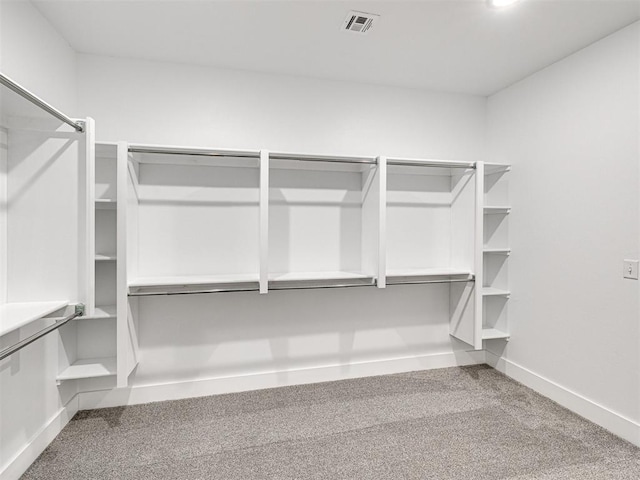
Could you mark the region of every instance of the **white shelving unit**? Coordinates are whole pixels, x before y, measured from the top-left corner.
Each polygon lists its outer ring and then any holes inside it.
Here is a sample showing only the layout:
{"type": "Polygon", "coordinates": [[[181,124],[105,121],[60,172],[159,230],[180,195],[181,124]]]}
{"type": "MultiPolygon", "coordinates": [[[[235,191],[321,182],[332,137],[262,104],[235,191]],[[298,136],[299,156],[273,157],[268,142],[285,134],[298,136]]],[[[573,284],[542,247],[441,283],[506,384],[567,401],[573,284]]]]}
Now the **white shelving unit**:
{"type": "Polygon", "coordinates": [[[127,265],[127,283],[130,295],[135,296],[204,291],[259,290],[260,278],[260,226],[261,152],[254,150],[217,150],[145,145],[129,145],[127,171],[127,226],[129,251],[127,265]]]}
{"type": "MultiPolygon", "coordinates": [[[[67,360],[62,363],[57,379],[59,384],[66,381],[106,377],[115,377],[117,372],[117,323],[116,272],[118,267],[117,240],[118,236],[117,225],[118,207],[117,196],[118,185],[117,174],[117,143],[97,143],[95,147],[95,154],[90,163],[89,176],[90,182],[88,202],[94,207],[89,216],[89,246],[88,250],[89,264],[93,260],[90,270],[90,291],[86,315],[61,332],[63,343],[74,347],[67,349],[67,360]]],[[[107,387],[115,386],[115,381],[107,387]]]]}
{"type": "MultiPolygon", "coordinates": [[[[3,100],[0,112],[0,349],[8,351],[20,368],[7,370],[2,379],[3,387],[10,391],[29,390],[34,403],[43,402],[40,387],[34,379],[51,380],[43,377],[55,370],[59,357],[63,365],[66,361],[66,346],[73,357],[76,342],[60,346],[59,338],[64,339],[65,332],[74,335],[76,321],[62,322],[53,330],[54,319],[59,320],[74,313],[74,305],[88,302],[89,274],[93,266],[93,258],[89,264],[86,248],[92,206],[88,204],[92,160],[94,123],[91,118],[71,120],[7,77],[3,75],[0,90],[3,100]],[[12,350],[28,337],[37,339],[23,349],[12,350]],[[40,355],[39,368],[30,368],[33,364],[26,355],[40,355]],[[79,181],[84,183],[88,189],[76,188],[79,181]],[[83,198],[78,202],[79,191],[83,198]]],[[[62,404],[69,400],[62,393],[62,404]]],[[[15,395],[23,403],[24,395],[15,395]]]]}
{"type": "Polygon", "coordinates": [[[375,261],[377,254],[377,238],[369,233],[375,231],[378,215],[377,202],[379,184],[373,180],[377,178],[377,163],[375,157],[338,156],[297,153],[269,152],[268,205],[263,206],[267,209],[268,221],[268,248],[265,255],[268,259],[268,289],[273,290],[294,288],[374,286],[377,273],[375,261]]]}
{"type": "MultiPolygon", "coordinates": [[[[489,298],[508,298],[506,285],[484,285],[486,265],[491,271],[493,259],[504,260],[511,253],[506,242],[486,242],[486,235],[492,235],[510,211],[506,197],[495,194],[493,178],[509,172],[510,166],[469,162],[406,158],[371,157],[147,145],[119,145],[126,160],[124,179],[126,193],[115,202],[123,220],[119,237],[125,244],[126,260],[103,252],[102,265],[127,263],[117,304],[128,305],[122,310],[131,338],[135,338],[138,297],[164,295],[241,291],[267,293],[271,290],[314,288],[422,284],[443,284],[448,289],[451,335],[479,349],[488,334],[482,330],[489,298]]],[[[489,327],[499,329],[501,323],[489,327]]]]}
{"type": "Polygon", "coordinates": [[[384,157],[379,160],[384,174],[381,224],[384,249],[381,254],[378,282],[379,286],[411,284],[437,284],[448,285],[450,328],[451,335],[477,348],[481,344],[480,332],[475,313],[477,291],[474,286],[477,255],[481,255],[476,248],[476,220],[478,183],[474,162],[466,162],[426,159],[384,157]]]}
{"type": "Polygon", "coordinates": [[[508,281],[508,259],[511,254],[511,250],[508,245],[508,220],[511,208],[508,204],[508,173],[511,169],[510,165],[490,163],[484,164],[483,209],[482,233],[480,237],[483,241],[482,276],[482,304],[481,313],[483,326],[482,333],[482,340],[508,340],[510,336],[509,331],[507,313],[508,300],[511,294],[508,281]]]}

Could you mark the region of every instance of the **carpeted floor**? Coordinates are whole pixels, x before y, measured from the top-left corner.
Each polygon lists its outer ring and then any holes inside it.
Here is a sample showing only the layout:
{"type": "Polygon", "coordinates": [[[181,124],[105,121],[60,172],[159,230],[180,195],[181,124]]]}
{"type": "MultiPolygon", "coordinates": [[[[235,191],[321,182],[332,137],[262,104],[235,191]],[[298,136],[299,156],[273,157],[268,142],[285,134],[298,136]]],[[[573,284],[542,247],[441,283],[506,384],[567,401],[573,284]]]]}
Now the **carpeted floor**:
{"type": "Polygon", "coordinates": [[[551,402],[485,365],[408,373],[117,408],[79,412],[22,478],[29,479],[164,479],[328,479],[492,479],[577,479],[640,480],[640,450],[551,402]]]}

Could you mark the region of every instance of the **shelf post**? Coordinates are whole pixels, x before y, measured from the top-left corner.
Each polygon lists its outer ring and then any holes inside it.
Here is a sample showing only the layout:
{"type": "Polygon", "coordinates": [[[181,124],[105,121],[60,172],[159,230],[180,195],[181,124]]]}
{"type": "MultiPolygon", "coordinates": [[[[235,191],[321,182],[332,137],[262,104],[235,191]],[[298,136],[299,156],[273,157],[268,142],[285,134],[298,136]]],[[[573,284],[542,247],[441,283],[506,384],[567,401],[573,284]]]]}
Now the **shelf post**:
{"type": "Polygon", "coordinates": [[[483,309],[483,298],[482,291],[484,280],[483,265],[484,221],[484,196],[485,166],[483,160],[476,162],[476,180],[475,191],[476,195],[475,206],[475,246],[474,250],[475,268],[475,276],[476,280],[474,290],[475,290],[474,303],[474,348],[478,350],[482,349],[483,309]]]}
{"type": "Polygon", "coordinates": [[[378,205],[379,219],[378,232],[378,265],[377,288],[386,288],[386,216],[387,210],[386,206],[387,202],[387,159],[385,155],[378,157],[378,188],[379,192],[378,205]]]}
{"type": "Polygon", "coordinates": [[[259,216],[260,220],[259,231],[260,238],[259,255],[259,282],[260,294],[268,293],[269,244],[269,152],[266,150],[260,150],[260,180],[259,203],[260,211],[259,216]]]}

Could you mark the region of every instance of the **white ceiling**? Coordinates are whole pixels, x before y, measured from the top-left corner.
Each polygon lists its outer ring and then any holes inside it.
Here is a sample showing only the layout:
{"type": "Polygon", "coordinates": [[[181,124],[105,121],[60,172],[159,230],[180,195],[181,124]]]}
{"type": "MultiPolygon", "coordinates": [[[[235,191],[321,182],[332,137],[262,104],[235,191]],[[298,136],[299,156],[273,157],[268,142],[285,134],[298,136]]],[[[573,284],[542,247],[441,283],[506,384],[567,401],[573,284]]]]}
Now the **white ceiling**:
{"type": "Polygon", "coordinates": [[[421,88],[442,91],[489,95],[639,19],[640,0],[526,0],[502,10],[488,8],[486,0],[358,1],[212,1],[77,1],[41,0],[33,2],[77,52],[122,57],[128,57],[333,79],[421,88]],[[352,9],[380,14],[381,18],[368,35],[361,36],[339,30],[346,15],[352,9]]]}

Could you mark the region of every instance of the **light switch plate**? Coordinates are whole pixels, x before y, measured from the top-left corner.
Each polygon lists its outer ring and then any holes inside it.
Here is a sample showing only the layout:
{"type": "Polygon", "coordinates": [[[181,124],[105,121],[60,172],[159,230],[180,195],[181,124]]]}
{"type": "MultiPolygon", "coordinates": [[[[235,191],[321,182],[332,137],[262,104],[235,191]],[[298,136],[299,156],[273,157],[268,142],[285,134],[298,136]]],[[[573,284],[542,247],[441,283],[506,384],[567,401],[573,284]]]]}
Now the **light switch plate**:
{"type": "Polygon", "coordinates": [[[624,278],[633,279],[638,280],[639,276],[638,277],[639,267],[639,260],[630,260],[624,259],[624,267],[623,274],[624,278]]]}

